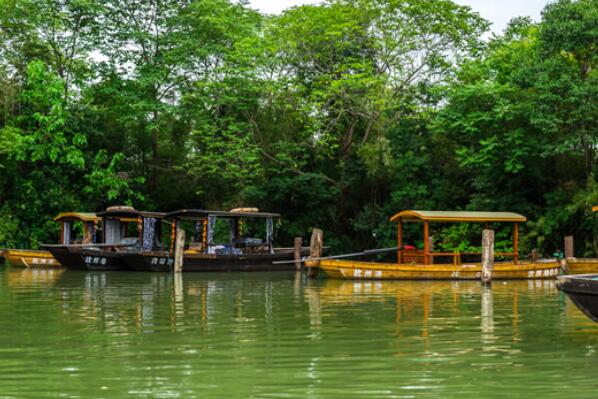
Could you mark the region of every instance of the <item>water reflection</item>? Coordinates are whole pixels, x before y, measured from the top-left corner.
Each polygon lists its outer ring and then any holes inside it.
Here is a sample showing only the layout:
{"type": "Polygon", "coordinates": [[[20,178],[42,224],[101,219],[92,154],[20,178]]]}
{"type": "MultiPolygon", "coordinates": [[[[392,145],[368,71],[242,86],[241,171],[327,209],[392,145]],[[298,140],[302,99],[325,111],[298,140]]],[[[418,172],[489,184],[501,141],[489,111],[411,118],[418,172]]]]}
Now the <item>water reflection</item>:
{"type": "Polygon", "coordinates": [[[5,343],[0,360],[0,375],[15,376],[13,380],[0,381],[0,395],[11,397],[157,397],[161,396],[190,397],[373,397],[482,397],[494,395],[499,389],[507,395],[555,397],[563,383],[563,370],[574,370],[576,392],[589,395],[594,392],[595,352],[598,348],[598,328],[577,312],[557,291],[552,281],[495,282],[486,289],[477,282],[392,282],[323,280],[311,281],[296,273],[212,274],[90,273],[47,270],[42,274],[0,271],[0,342],[5,343]],[[32,381],[23,392],[22,380],[32,381]],[[54,386],[47,381],[61,381],[54,386]]]}
{"type": "Polygon", "coordinates": [[[64,271],[63,269],[22,269],[10,268],[5,271],[3,275],[5,276],[7,284],[12,287],[28,287],[36,285],[40,285],[49,286],[55,282],[60,277],[64,271]]]}
{"type": "Polygon", "coordinates": [[[456,333],[457,341],[471,339],[473,334],[477,334],[481,343],[480,350],[488,352],[508,350],[507,346],[520,342],[521,324],[519,299],[522,292],[534,295],[558,295],[554,282],[548,280],[528,283],[523,281],[497,282],[490,287],[483,287],[478,282],[456,281],[451,282],[383,281],[357,281],[327,280],[320,284],[305,286],[305,293],[309,306],[311,325],[318,325],[322,324],[322,315],[347,307],[370,304],[381,304],[383,310],[394,307],[394,334],[400,341],[413,335],[413,326],[418,325],[420,341],[424,354],[447,352],[442,340],[436,346],[433,337],[447,333],[456,333]],[[476,319],[480,321],[477,330],[470,322],[476,319]],[[478,311],[474,311],[476,302],[478,311]]]}
{"type": "Polygon", "coordinates": [[[491,344],[494,339],[493,334],[494,330],[493,309],[493,305],[492,288],[484,285],[481,289],[481,320],[482,342],[486,344],[491,344]]]}

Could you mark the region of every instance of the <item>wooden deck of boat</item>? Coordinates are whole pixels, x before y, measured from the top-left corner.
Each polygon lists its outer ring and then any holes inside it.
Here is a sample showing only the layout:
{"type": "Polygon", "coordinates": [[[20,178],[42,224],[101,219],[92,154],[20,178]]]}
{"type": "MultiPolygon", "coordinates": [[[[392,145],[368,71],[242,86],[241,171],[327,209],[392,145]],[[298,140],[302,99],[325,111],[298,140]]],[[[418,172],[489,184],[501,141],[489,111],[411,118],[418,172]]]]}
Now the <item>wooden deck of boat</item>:
{"type": "MultiPolygon", "coordinates": [[[[307,267],[318,267],[328,278],[353,279],[378,279],[401,280],[473,280],[480,279],[482,268],[480,264],[462,264],[458,265],[434,264],[430,265],[416,264],[401,264],[368,262],[351,260],[335,260],[331,259],[318,262],[307,262],[307,267]]],[[[493,279],[531,279],[554,278],[560,273],[560,268],[557,262],[518,263],[507,262],[494,264],[493,279]]]]}

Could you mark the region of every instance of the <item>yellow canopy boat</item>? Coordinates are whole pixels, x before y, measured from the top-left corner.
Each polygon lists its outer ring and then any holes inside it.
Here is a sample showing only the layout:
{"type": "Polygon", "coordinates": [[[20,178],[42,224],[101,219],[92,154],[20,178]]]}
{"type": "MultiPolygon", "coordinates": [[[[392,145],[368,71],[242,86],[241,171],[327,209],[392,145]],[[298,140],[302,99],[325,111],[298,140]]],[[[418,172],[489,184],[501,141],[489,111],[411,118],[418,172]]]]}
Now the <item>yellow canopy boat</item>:
{"type": "Polygon", "coordinates": [[[523,215],[507,212],[461,212],[405,210],[390,217],[391,221],[397,223],[397,263],[386,263],[324,258],[320,260],[308,260],[305,266],[318,268],[329,278],[362,279],[434,280],[457,280],[480,279],[482,270],[481,263],[467,263],[462,261],[463,255],[482,255],[478,253],[434,252],[429,230],[430,223],[483,223],[486,227],[489,223],[502,222],[513,223],[513,252],[498,252],[496,256],[511,257],[512,261],[498,262],[494,264],[493,279],[520,279],[553,278],[559,274],[560,267],[556,260],[538,261],[534,260],[521,262],[519,258],[518,247],[519,224],[527,221],[523,215]],[[408,249],[403,244],[403,225],[407,222],[423,222],[424,250],[408,249]],[[452,258],[452,262],[447,264],[435,264],[435,258],[452,258]]]}
{"type": "MultiPolygon", "coordinates": [[[[98,220],[95,213],[69,212],[63,212],[53,219],[61,224],[61,243],[66,244],[79,242],[84,244],[92,242],[98,220]],[[83,222],[83,237],[78,240],[72,238],[72,226],[74,222],[83,222]]],[[[15,267],[42,268],[57,268],[62,266],[52,255],[49,251],[44,250],[22,249],[5,249],[3,255],[10,264],[15,267]]]]}
{"type": "MultiPolygon", "coordinates": [[[[598,273],[598,258],[585,258],[567,257],[566,261],[568,274],[589,274],[598,273]]],[[[598,212],[598,205],[591,208],[593,212],[598,212]]]]}

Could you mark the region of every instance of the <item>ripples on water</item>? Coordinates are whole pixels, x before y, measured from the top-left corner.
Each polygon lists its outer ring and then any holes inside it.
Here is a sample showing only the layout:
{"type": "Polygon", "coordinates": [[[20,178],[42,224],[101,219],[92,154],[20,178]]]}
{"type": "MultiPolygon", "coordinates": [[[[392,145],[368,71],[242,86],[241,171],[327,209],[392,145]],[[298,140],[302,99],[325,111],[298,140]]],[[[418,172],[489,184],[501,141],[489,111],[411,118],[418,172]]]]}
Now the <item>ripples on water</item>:
{"type": "Polygon", "coordinates": [[[483,289],[478,282],[361,282],[326,280],[309,281],[292,273],[212,274],[187,274],[175,277],[168,274],[124,273],[85,273],[57,270],[25,270],[0,268],[0,398],[84,398],[97,397],[180,398],[209,397],[362,398],[595,397],[598,338],[598,326],[585,317],[556,289],[553,281],[494,282],[490,289],[483,289]]]}

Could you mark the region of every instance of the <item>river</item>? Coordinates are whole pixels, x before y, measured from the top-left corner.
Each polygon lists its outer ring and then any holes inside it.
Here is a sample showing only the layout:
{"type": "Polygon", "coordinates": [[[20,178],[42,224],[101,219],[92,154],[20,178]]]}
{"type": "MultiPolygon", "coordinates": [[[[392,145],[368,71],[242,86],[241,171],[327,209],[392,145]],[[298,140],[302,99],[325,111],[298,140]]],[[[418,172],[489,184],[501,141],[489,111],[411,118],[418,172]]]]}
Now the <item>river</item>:
{"type": "Polygon", "coordinates": [[[476,282],[362,282],[327,280],[310,281],[295,273],[164,274],[119,272],[91,273],[60,270],[23,270],[4,266],[0,268],[0,398],[450,398],[527,398],[596,397],[598,386],[598,325],[587,318],[555,287],[554,281],[495,281],[489,289],[476,282]]]}

